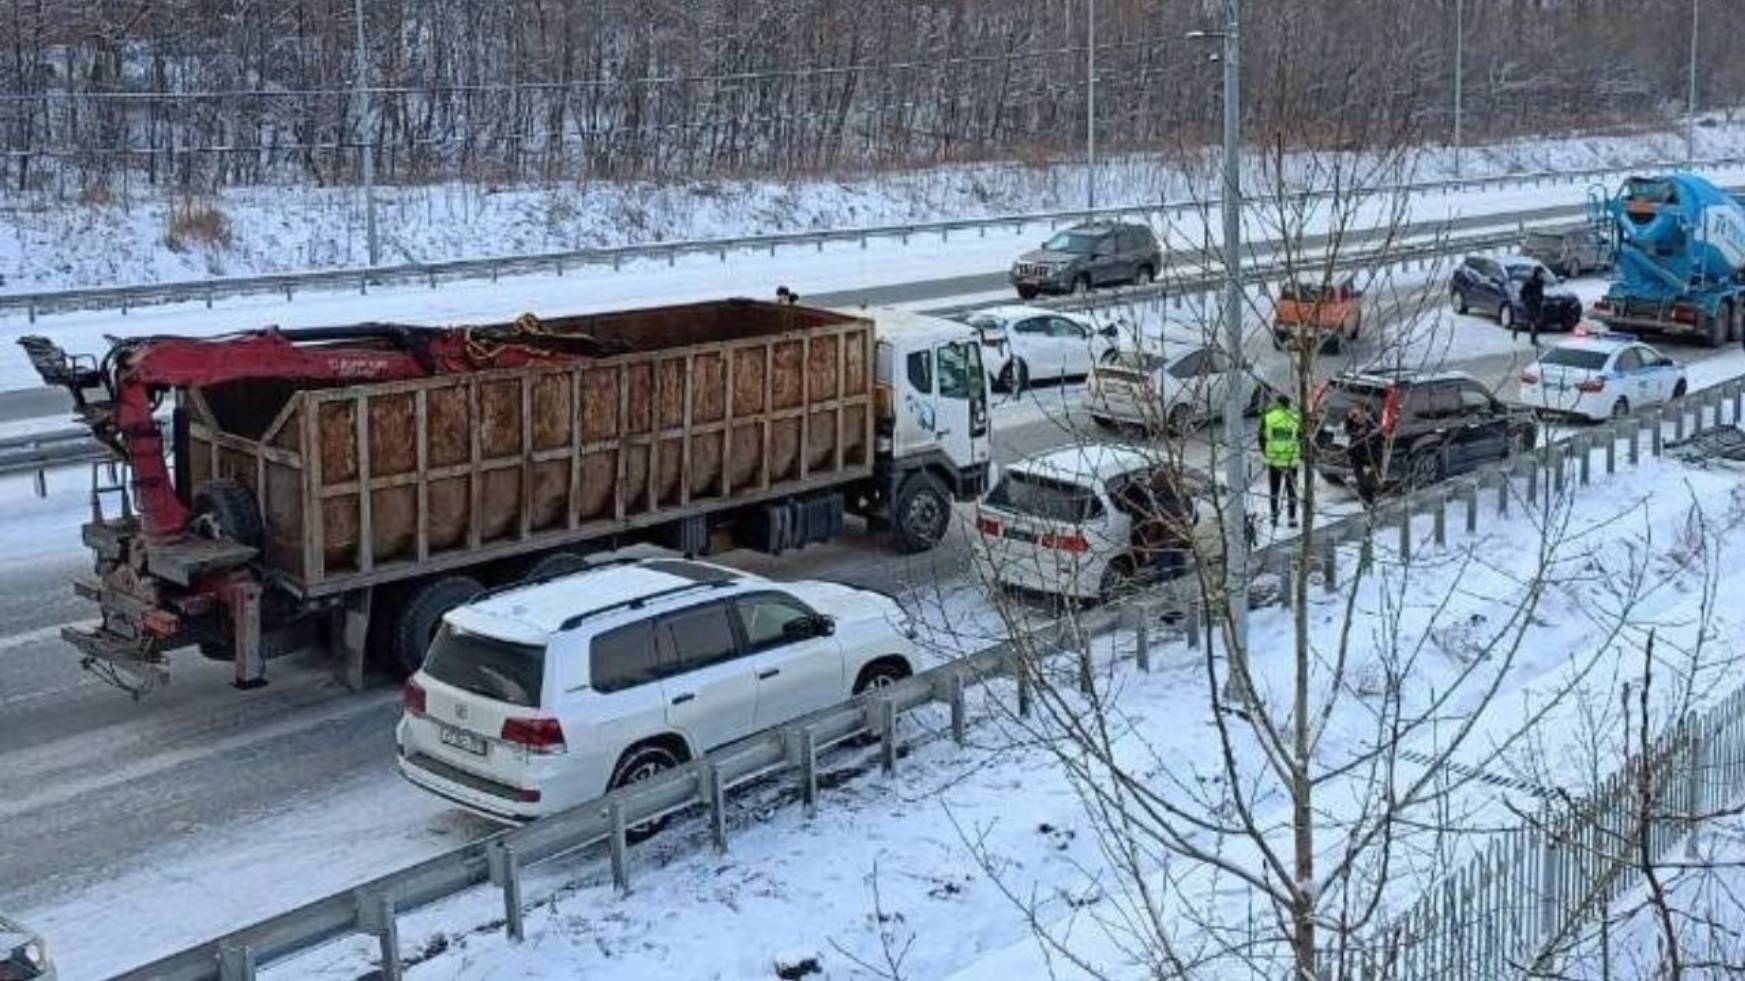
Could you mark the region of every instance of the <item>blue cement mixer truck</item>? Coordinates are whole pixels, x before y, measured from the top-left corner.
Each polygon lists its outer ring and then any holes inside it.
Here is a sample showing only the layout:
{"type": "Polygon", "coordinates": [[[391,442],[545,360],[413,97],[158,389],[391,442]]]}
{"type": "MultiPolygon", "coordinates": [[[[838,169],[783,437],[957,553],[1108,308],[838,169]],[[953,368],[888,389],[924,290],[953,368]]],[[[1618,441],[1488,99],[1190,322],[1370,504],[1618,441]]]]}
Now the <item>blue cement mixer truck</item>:
{"type": "Polygon", "coordinates": [[[1745,209],[1738,200],[1703,178],[1690,174],[1629,178],[1615,197],[1590,199],[1590,219],[1608,226],[1617,244],[1614,280],[1605,296],[1593,303],[1592,318],[1616,329],[1684,337],[1712,346],[1740,341],[1745,332],[1745,209]]]}

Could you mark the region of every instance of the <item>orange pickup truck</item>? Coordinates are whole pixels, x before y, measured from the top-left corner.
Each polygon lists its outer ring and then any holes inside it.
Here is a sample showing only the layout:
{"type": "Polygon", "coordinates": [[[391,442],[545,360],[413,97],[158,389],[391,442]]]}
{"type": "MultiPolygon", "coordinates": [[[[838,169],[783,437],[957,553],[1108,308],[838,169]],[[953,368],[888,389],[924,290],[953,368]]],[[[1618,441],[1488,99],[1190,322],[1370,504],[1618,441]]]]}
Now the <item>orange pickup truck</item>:
{"type": "Polygon", "coordinates": [[[1313,329],[1320,338],[1320,350],[1336,354],[1345,342],[1357,340],[1361,328],[1363,292],[1355,288],[1353,280],[1348,278],[1336,284],[1318,284],[1299,281],[1285,284],[1276,299],[1271,333],[1274,347],[1281,350],[1294,344],[1303,331],[1313,329]]]}

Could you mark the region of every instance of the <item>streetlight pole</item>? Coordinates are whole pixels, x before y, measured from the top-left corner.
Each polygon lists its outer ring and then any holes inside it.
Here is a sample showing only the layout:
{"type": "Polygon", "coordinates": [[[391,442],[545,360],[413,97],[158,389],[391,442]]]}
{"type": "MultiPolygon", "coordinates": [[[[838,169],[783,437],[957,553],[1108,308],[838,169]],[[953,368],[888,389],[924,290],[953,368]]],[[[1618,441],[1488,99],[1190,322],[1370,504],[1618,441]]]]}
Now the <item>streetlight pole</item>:
{"type": "Polygon", "coordinates": [[[1095,0],[1087,0],[1087,53],[1086,84],[1087,88],[1086,111],[1086,188],[1087,213],[1095,210],[1094,168],[1095,164],[1095,93],[1096,77],[1095,0]]]}
{"type": "Polygon", "coordinates": [[[369,122],[371,115],[370,84],[365,44],[363,0],[354,0],[356,83],[358,111],[358,129],[362,144],[366,216],[366,233],[370,267],[378,266],[380,258],[374,196],[374,154],[369,132],[369,122]]]}
{"type": "Polygon", "coordinates": [[[1690,24],[1691,28],[1688,73],[1688,99],[1686,132],[1687,154],[1687,168],[1694,165],[1695,157],[1695,141],[1697,102],[1697,65],[1699,41],[1699,16],[1700,0],[1692,0],[1690,24]]]}
{"type": "MultiPolygon", "coordinates": [[[[1225,347],[1232,364],[1243,365],[1243,318],[1245,299],[1241,271],[1243,194],[1241,184],[1240,0],[1225,0],[1225,25],[1220,32],[1190,32],[1189,37],[1222,40],[1223,94],[1223,181],[1222,194],[1224,290],[1222,315],[1225,347]]],[[[1225,533],[1225,597],[1230,617],[1229,672],[1225,689],[1227,699],[1241,700],[1247,684],[1248,596],[1249,543],[1246,494],[1249,481],[1244,424],[1244,403],[1241,385],[1226,386],[1223,420],[1227,502],[1224,509],[1225,533]]]]}
{"type": "Polygon", "coordinates": [[[1463,112],[1463,90],[1464,0],[1456,0],[1455,13],[1454,115],[1453,120],[1454,164],[1455,176],[1458,180],[1462,175],[1463,133],[1462,134],[1463,112]]]}

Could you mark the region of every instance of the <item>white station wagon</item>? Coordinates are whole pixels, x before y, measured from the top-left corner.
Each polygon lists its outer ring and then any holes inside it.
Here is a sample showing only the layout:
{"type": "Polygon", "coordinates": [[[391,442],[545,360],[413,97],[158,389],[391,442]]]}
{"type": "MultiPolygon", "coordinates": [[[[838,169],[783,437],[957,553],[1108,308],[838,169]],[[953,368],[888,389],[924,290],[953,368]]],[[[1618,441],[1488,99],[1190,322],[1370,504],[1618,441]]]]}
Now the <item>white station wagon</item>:
{"type": "Polygon", "coordinates": [[[907,618],[894,600],[880,593],[822,581],[779,583],[719,566],[682,559],[654,559],[607,566],[499,592],[447,613],[421,669],[405,685],[405,709],[396,731],[400,772],[414,784],[472,811],[505,821],[527,821],[652,776],[726,743],[844,701],[853,694],[907,677],[916,663],[907,618]]]}

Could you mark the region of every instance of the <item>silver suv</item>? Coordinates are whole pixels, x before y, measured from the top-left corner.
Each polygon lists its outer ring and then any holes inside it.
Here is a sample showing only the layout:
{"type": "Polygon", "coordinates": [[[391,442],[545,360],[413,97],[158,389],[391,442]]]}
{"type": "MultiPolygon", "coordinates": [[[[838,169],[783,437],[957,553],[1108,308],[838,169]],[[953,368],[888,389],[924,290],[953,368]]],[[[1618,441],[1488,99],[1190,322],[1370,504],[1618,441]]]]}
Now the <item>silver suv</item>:
{"type": "Polygon", "coordinates": [[[1056,233],[1035,250],[1024,253],[1012,266],[1009,277],[1020,298],[1029,299],[1043,293],[1083,293],[1098,286],[1151,283],[1162,269],[1162,250],[1150,227],[1138,224],[1099,222],[1078,225],[1056,233]]]}

